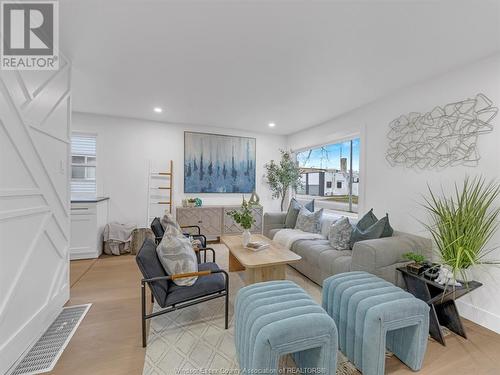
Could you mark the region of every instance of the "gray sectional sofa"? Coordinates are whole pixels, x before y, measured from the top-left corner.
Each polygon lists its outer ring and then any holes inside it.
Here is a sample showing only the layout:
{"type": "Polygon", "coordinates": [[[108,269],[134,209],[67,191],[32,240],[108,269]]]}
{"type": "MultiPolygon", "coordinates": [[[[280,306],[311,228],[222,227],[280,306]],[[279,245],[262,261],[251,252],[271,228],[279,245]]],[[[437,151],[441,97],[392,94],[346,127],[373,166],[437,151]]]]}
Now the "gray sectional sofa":
{"type": "MultiPolygon", "coordinates": [[[[339,273],[351,271],[365,271],[371,273],[397,285],[403,286],[403,281],[396,268],[408,263],[402,255],[408,252],[421,253],[430,259],[432,250],[432,243],[429,239],[407,233],[395,231],[392,237],[383,238],[356,242],[351,250],[338,251],[332,248],[327,238],[330,225],[341,216],[331,214],[324,214],[321,223],[321,233],[325,239],[299,240],[293,243],[290,250],[296,253],[302,257],[301,261],[294,263],[293,267],[316,283],[321,285],[325,278],[339,273]]],[[[263,234],[272,239],[277,232],[285,227],[286,212],[278,213],[265,213],[263,220],[263,234]]],[[[351,224],[355,224],[358,220],[350,219],[351,224]]]]}

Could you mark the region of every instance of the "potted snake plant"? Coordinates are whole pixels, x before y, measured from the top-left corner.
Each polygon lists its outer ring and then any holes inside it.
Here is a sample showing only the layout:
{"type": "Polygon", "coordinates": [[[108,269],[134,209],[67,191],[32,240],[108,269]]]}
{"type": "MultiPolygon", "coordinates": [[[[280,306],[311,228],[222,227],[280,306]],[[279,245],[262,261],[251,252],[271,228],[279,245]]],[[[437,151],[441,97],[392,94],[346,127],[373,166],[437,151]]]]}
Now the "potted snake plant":
{"type": "Polygon", "coordinates": [[[468,270],[472,267],[478,265],[500,264],[498,260],[490,258],[491,253],[498,248],[489,246],[489,242],[497,230],[499,224],[498,220],[500,209],[497,205],[497,199],[500,193],[500,185],[496,182],[486,182],[482,176],[471,179],[467,177],[461,186],[455,185],[454,193],[447,197],[443,194],[437,195],[429,187],[429,195],[425,199],[424,208],[428,211],[430,222],[422,224],[429,230],[436,245],[441,264],[451,272],[453,276],[452,283],[459,279],[468,282],[468,270]]]}

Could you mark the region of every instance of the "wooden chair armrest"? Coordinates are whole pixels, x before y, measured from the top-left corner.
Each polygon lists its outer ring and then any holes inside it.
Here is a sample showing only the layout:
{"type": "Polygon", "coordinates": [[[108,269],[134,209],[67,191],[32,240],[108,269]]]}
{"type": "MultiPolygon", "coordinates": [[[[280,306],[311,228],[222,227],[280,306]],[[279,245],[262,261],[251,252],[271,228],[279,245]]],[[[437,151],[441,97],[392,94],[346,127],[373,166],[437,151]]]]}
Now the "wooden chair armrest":
{"type": "Polygon", "coordinates": [[[190,277],[201,276],[205,276],[211,274],[211,270],[207,270],[205,271],[191,272],[187,273],[177,274],[171,275],[171,280],[175,280],[177,279],[190,277]]]}
{"type": "Polygon", "coordinates": [[[226,271],[220,269],[213,271],[209,270],[194,272],[187,273],[177,274],[166,276],[158,277],[147,279],[143,279],[142,278],[141,283],[148,283],[163,280],[173,280],[181,278],[192,277],[197,276],[201,277],[209,275],[213,273],[224,273],[227,280],[228,276],[228,275],[226,271]]]}

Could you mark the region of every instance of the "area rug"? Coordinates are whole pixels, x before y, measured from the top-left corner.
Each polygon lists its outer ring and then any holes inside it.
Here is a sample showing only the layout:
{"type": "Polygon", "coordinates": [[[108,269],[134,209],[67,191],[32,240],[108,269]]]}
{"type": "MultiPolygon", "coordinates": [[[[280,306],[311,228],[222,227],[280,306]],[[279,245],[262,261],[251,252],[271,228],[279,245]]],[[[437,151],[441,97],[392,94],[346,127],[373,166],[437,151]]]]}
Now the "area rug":
{"type": "MultiPolygon", "coordinates": [[[[234,273],[230,274],[230,299],[229,314],[230,320],[228,330],[224,329],[224,298],[214,300],[156,317],[151,320],[143,375],[216,374],[235,374],[240,371],[236,357],[233,332],[234,328],[233,313],[234,301],[237,291],[245,285],[242,273],[234,273]]],[[[287,279],[295,282],[305,290],[320,304],[321,298],[321,288],[317,285],[290,267],[287,268],[287,279]]],[[[337,375],[347,375],[360,374],[339,351],[337,375]]],[[[216,252],[219,266],[227,270],[228,256],[228,249],[223,245],[212,245],[216,252]]],[[[290,356],[282,359],[280,366],[283,373],[297,374],[290,356]]],[[[159,306],[155,304],[153,310],[158,310],[159,306]]]]}

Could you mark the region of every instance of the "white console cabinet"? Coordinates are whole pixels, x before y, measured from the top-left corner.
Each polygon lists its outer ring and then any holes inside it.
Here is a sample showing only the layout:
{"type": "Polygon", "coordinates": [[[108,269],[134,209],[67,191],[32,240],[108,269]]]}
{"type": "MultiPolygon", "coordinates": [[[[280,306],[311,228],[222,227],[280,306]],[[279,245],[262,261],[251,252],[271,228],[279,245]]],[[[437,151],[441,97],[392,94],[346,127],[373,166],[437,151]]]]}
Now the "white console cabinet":
{"type": "Polygon", "coordinates": [[[103,231],[104,227],[108,221],[108,198],[96,198],[94,199],[76,199],[71,201],[71,227],[70,250],[70,260],[96,258],[102,254],[103,248],[103,231]]]}

